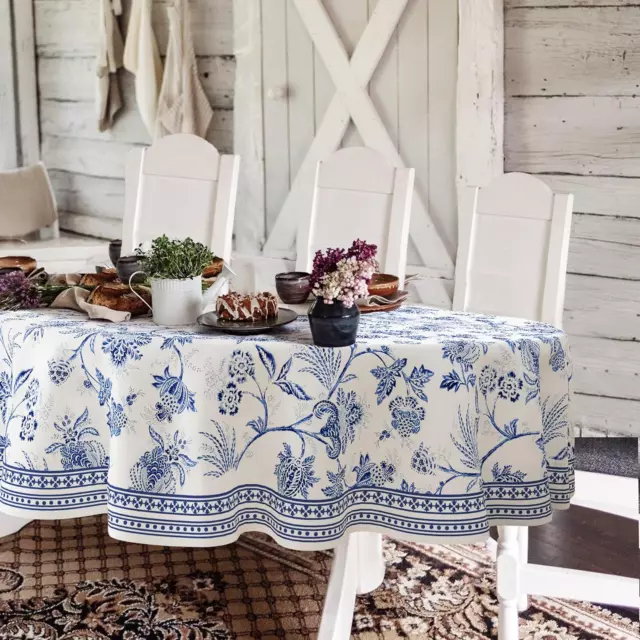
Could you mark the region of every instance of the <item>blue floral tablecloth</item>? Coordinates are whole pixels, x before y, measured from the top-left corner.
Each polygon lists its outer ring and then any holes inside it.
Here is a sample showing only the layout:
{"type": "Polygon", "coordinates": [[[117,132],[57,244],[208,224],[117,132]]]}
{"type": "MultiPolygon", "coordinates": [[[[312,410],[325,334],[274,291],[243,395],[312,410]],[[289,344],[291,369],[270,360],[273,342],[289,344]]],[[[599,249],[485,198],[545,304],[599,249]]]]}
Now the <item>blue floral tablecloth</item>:
{"type": "Polygon", "coordinates": [[[568,416],[571,372],[566,335],[549,325],[411,306],[392,313],[362,316],[358,344],[351,348],[327,349],[313,347],[306,317],[275,333],[250,338],[158,327],[147,319],[117,325],[89,322],[75,312],[55,311],[3,313],[0,322],[0,511],[29,518],[63,518],[106,512],[112,537],[147,543],[198,546],[229,543],[246,531],[265,531],[286,547],[331,548],[349,531],[381,531],[407,539],[466,542],[486,538],[490,524],[534,525],[548,522],[553,508],[566,508],[573,493],[573,439],[568,416]]]}

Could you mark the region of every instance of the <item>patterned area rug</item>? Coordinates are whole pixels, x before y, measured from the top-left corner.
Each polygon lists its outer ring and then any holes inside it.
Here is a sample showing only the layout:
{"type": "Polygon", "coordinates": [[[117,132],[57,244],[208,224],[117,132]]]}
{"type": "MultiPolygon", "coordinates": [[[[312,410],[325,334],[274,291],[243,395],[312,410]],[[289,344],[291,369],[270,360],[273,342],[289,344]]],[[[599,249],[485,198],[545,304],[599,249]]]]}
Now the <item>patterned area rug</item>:
{"type": "MultiPolygon", "coordinates": [[[[187,549],[150,547],[119,542],[108,537],[105,517],[36,523],[0,541],[0,640],[226,640],[234,638],[316,638],[331,560],[330,552],[289,552],[262,535],[244,536],[234,545],[208,549],[187,549]]],[[[352,637],[359,639],[428,638],[471,640],[496,637],[497,604],[494,596],[495,576],[490,560],[481,546],[423,546],[386,540],[387,572],[385,583],[378,591],[358,599],[352,637]]],[[[521,638],[529,640],[623,640],[639,638],[638,622],[593,605],[536,598],[521,620],[521,638]]]]}

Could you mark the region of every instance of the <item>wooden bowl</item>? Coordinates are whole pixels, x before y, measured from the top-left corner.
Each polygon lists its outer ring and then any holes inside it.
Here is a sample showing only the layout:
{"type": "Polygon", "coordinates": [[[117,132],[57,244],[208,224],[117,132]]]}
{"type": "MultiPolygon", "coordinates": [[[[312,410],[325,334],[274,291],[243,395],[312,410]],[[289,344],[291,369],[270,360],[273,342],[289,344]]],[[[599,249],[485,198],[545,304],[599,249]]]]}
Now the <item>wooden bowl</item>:
{"type": "Polygon", "coordinates": [[[310,282],[310,274],[305,272],[288,272],[275,275],[276,292],[284,304],[301,304],[307,301],[312,288],[310,282]]]}
{"type": "Polygon", "coordinates": [[[0,268],[18,268],[28,274],[35,270],[37,267],[37,261],[32,258],[24,256],[8,256],[4,257],[0,257],[0,268]]]}
{"type": "Polygon", "coordinates": [[[222,270],[224,265],[224,261],[220,258],[216,257],[209,266],[207,266],[203,272],[202,277],[205,278],[211,278],[216,277],[220,274],[222,270]]]}
{"type": "Polygon", "coordinates": [[[383,297],[389,297],[398,291],[399,285],[399,281],[398,277],[390,274],[385,274],[375,273],[373,276],[369,284],[368,289],[370,295],[377,295],[383,297]]]}

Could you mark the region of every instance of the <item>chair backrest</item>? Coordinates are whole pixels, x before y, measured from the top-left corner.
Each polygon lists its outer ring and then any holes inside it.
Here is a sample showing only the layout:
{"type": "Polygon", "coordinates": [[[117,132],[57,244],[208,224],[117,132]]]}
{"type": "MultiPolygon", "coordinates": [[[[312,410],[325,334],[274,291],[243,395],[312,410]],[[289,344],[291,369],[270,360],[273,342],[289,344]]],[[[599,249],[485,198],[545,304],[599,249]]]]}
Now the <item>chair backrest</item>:
{"type": "Polygon", "coordinates": [[[0,238],[19,238],[56,225],[58,220],[58,214],[54,192],[46,169],[43,163],[38,163],[31,166],[0,172],[0,238]]]}
{"type": "Polygon", "coordinates": [[[573,195],[556,194],[541,180],[522,172],[502,175],[483,188],[469,187],[463,190],[459,204],[459,240],[453,309],[504,315],[546,322],[561,328],[573,201],[573,195]]]}
{"type": "Polygon", "coordinates": [[[398,275],[402,286],[405,276],[411,207],[415,173],[414,169],[397,169],[381,154],[371,149],[362,147],[349,147],[337,151],[326,160],[318,164],[312,206],[310,211],[300,212],[297,240],[297,270],[310,271],[316,250],[350,246],[351,242],[358,238],[377,245],[381,272],[398,275]]]}
{"type": "Polygon", "coordinates": [[[147,148],[136,148],[130,152],[126,165],[125,212],[123,227],[123,255],[128,255],[140,244],[163,234],[178,239],[189,237],[210,247],[216,255],[227,261],[231,259],[232,237],[239,169],[239,156],[219,155],[215,147],[200,137],[188,134],[175,134],[164,137],[147,148]]]}

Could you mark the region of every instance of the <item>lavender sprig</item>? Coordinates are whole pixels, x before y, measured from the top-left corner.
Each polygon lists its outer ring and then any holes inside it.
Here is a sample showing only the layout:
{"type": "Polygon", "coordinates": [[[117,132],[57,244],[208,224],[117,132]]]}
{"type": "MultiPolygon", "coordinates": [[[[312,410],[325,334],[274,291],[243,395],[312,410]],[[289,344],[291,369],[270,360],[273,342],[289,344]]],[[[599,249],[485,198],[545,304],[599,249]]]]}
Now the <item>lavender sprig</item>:
{"type": "Polygon", "coordinates": [[[40,289],[36,282],[28,279],[22,271],[17,271],[0,276],[0,310],[11,311],[21,309],[31,309],[36,308],[41,305],[40,289]]]}

